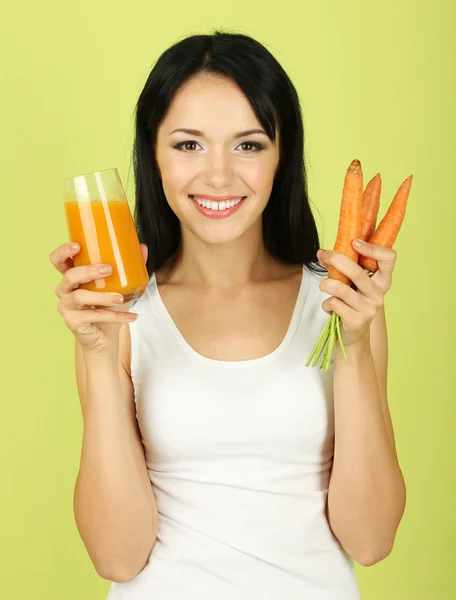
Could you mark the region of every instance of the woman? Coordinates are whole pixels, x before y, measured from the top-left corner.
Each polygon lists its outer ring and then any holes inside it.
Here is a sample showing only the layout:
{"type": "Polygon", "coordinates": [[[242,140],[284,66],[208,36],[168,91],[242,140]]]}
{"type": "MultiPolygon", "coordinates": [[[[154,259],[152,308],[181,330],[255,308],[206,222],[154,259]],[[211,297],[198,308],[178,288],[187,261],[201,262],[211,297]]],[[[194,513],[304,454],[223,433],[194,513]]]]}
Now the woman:
{"type": "Polygon", "coordinates": [[[136,224],[151,282],[143,295],[134,305],[112,305],[113,295],[77,289],[80,283],[107,276],[95,267],[72,267],[74,252],[62,245],[49,258],[64,276],[57,288],[58,309],[76,338],[76,374],[84,421],[84,438],[74,506],[78,529],[98,574],[112,582],[108,600],[278,599],[349,600],[360,598],[352,561],[371,565],[389,555],[405,504],[405,484],[398,464],[386,395],[387,356],[383,298],[390,285],[396,252],[369,245],[358,251],[379,260],[379,271],[371,278],[353,261],[334,251],[317,257],[319,238],[309,202],[303,156],[303,128],[297,92],[283,69],[265,47],[245,35],[218,32],[186,38],[165,51],[153,68],[137,103],[135,148],[136,224]],[[329,372],[304,366],[330,311],[340,313],[348,361],[337,348],[329,372]],[[357,290],[326,278],[326,265],[333,264],[353,280],[357,290]]]}

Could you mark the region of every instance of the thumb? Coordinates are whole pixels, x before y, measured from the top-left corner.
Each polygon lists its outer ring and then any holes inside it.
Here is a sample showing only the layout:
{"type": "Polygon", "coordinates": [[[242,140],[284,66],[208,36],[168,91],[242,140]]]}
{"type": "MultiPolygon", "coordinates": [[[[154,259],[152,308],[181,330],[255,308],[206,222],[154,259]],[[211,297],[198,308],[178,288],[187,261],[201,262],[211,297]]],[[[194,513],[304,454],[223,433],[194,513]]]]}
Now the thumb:
{"type": "Polygon", "coordinates": [[[147,262],[148,254],[148,249],[146,245],[142,243],[141,242],[140,247],[142,256],[145,263],[147,262]]]}

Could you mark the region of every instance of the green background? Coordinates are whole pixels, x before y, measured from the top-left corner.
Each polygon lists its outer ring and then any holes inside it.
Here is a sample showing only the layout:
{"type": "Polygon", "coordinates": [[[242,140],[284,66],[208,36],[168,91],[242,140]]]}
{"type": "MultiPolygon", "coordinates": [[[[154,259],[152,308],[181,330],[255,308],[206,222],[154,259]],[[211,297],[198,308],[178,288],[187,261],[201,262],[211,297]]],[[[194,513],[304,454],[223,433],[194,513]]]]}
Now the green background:
{"type": "Polygon", "coordinates": [[[386,298],[390,353],[389,398],[401,466],[407,482],[408,502],[391,556],[371,568],[355,567],[363,600],[455,599],[453,563],[456,532],[453,494],[455,489],[455,369],[450,341],[456,330],[450,311],[454,301],[454,242],[455,198],[452,180],[456,152],[455,99],[455,2],[439,0],[419,4],[412,0],[384,0],[380,2],[267,2],[260,0],[222,2],[174,0],[168,3],[146,1],[47,0],[37,3],[11,3],[3,11],[0,27],[1,79],[0,107],[2,208],[0,221],[2,302],[1,373],[2,416],[0,420],[1,460],[1,597],[10,600],[88,600],[105,598],[110,584],[96,575],[74,523],[72,502],[80,455],[82,422],[74,374],[74,339],[58,313],[55,289],[61,277],[48,260],[51,250],[68,241],[61,194],[61,178],[117,166],[132,206],[134,202],[131,156],[135,102],[157,57],[170,45],[187,36],[221,28],[254,36],[278,58],[296,86],[302,103],[310,191],[324,249],[334,244],[344,173],[353,158],[361,159],[366,182],[379,171],[383,181],[381,217],[403,179],[414,174],[407,216],[395,246],[398,253],[393,285],[386,298]]]}

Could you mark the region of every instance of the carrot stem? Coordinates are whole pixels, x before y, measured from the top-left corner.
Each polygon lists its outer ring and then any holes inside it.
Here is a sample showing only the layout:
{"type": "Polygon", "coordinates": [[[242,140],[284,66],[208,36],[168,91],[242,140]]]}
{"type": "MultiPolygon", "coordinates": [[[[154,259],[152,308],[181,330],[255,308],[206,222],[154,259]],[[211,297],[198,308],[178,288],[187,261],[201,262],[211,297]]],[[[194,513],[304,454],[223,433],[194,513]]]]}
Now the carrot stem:
{"type": "MultiPolygon", "coordinates": [[[[325,368],[328,352],[330,352],[331,337],[332,333],[333,317],[333,313],[329,318],[329,327],[327,333],[326,339],[327,343],[326,349],[320,368],[325,368]]],[[[316,366],[315,362],[313,366],[316,366]]]]}
{"type": "Polygon", "coordinates": [[[308,359],[306,366],[309,366],[311,362],[314,355],[317,355],[316,360],[314,366],[318,360],[325,345],[327,340],[327,336],[330,325],[330,317],[328,319],[308,359]]]}
{"type": "Polygon", "coordinates": [[[320,368],[328,371],[334,350],[334,346],[337,340],[339,341],[344,358],[348,359],[347,353],[343,341],[340,326],[340,316],[336,313],[333,312],[329,317],[307,361],[306,366],[309,366],[313,359],[312,367],[316,366],[324,349],[326,348],[320,368]]]}
{"type": "Polygon", "coordinates": [[[342,351],[345,358],[346,359],[348,359],[348,357],[344,346],[340,329],[340,317],[337,315],[338,318],[336,320],[337,330],[339,342],[341,346],[342,351]]]}
{"type": "Polygon", "coordinates": [[[331,316],[331,325],[329,337],[327,350],[323,361],[321,367],[323,370],[328,371],[332,355],[334,345],[336,336],[335,325],[335,318],[337,314],[333,312],[331,316]]]}
{"type": "Polygon", "coordinates": [[[315,357],[314,362],[312,366],[315,366],[319,359],[327,342],[330,324],[330,319],[328,318],[327,322],[319,338],[315,347],[315,357]]]}

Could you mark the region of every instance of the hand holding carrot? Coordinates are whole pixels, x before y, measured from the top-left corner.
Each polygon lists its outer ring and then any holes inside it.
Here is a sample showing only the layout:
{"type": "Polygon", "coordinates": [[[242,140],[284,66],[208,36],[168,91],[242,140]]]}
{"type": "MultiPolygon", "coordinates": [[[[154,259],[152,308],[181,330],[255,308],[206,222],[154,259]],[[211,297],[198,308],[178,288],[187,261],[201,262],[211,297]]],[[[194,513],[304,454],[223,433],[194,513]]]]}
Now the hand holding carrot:
{"type": "Polygon", "coordinates": [[[370,325],[384,302],[384,296],[391,286],[392,274],[396,260],[396,253],[392,248],[403,222],[413,177],[409,176],[400,186],[384,218],[375,230],[382,183],[379,172],[374,176],[363,191],[363,174],[360,160],[354,159],[347,170],[344,181],[337,238],[332,252],[319,250],[316,257],[328,271],[328,278],[320,283],[321,290],[334,296],[322,302],[322,307],[330,316],[317,341],[306,364],[316,366],[322,352],[326,349],[321,368],[328,370],[334,346],[338,339],[345,358],[348,358],[345,349],[345,345],[350,346],[369,334],[370,325]],[[355,240],[362,243],[357,245],[355,240]]]}
{"type": "Polygon", "coordinates": [[[323,266],[332,266],[345,275],[357,287],[355,289],[342,281],[328,278],[321,280],[319,288],[325,292],[333,296],[325,300],[322,305],[323,310],[329,314],[333,312],[337,313],[341,320],[341,333],[344,346],[350,346],[360,341],[368,335],[370,326],[378,311],[384,304],[384,296],[391,286],[393,270],[396,262],[397,254],[395,250],[366,242],[362,242],[360,247],[353,241],[353,247],[357,253],[377,261],[379,269],[371,276],[358,264],[346,255],[336,251],[319,250],[316,255],[323,266]]]}

